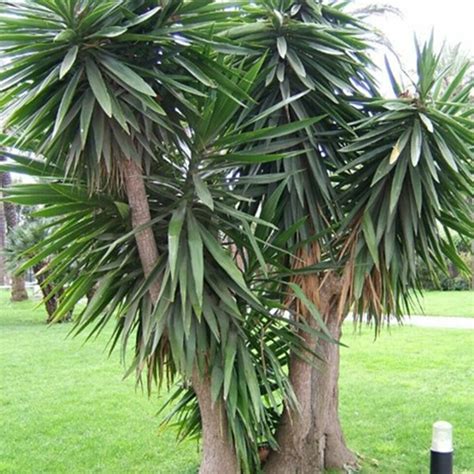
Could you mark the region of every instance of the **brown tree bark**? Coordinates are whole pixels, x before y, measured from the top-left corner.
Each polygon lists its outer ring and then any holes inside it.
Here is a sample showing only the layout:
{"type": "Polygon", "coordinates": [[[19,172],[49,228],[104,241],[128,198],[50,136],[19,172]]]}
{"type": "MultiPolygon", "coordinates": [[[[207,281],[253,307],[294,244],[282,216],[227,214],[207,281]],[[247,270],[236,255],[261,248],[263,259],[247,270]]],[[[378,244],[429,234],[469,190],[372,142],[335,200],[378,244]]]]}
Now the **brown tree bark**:
{"type": "Polygon", "coordinates": [[[234,447],[229,434],[227,420],[224,405],[222,400],[217,400],[213,405],[211,395],[211,382],[210,377],[204,377],[196,372],[192,379],[192,385],[198,399],[201,416],[202,430],[202,457],[199,474],[238,474],[240,471],[234,447]]]}
{"type": "MultiPolygon", "coordinates": [[[[132,225],[134,229],[141,226],[145,226],[151,221],[151,217],[143,174],[141,166],[133,160],[123,160],[123,173],[127,197],[131,211],[132,225]]],[[[155,238],[151,225],[136,233],[135,237],[139,253],[141,263],[145,277],[149,276],[157,262],[159,256],[155,238]]],[[[160,290],[159,280],[155,280],[150,287],[149,294],[154,304],[157,301],[160,290]]]]}
{"type": "Polygon", "coordinates": [[[28,299],[28,294],[26,288],[24,276],[13,275],[11,279],[11,301],[16,302],[23,301],[28,299]]]}
{"type": "Polygon", "coordinates": [[[48,315],[46,322],[48,323],[52,322],[54,314],[58,306],[58,300],[56,295],[50,296],[53,289],[53,285],[49,283],[45,283],[48,275],[42,271],[46,263],[42,262],[32,267],[35,274],[35,277],[43,295],[45,307],[48,315]]]}
{"type": "MultiPolygon", "coordinates": [[[[299,403],[299,411],[284,410],[277,432],[279,451],[271,453],[263,471],[268,474],[314,474],[330,468],[336,469],[353,468],[357,465],[357,457],[346,447],[338,413],[339,345],[321,338],[316,340],[307,333],[301,333],[306,342],[317,354],[319,359],[312,360],[312,365],[293,354],[290,360],[290,379],[299,403]]],[[[325,321],[326,326],[334,339],[339,341],[341,334],[342,318],[338,316],[337,305],[341,289],[341,283],[337,276],[330,275],[321,283],[317,276],[304,276],[301,284],[307,295],[317,306],[325,321]]],[[[317,327],[316,323],[305,307],[299,307],[298,312],[303,314],[312,327],[317,327]]]]}

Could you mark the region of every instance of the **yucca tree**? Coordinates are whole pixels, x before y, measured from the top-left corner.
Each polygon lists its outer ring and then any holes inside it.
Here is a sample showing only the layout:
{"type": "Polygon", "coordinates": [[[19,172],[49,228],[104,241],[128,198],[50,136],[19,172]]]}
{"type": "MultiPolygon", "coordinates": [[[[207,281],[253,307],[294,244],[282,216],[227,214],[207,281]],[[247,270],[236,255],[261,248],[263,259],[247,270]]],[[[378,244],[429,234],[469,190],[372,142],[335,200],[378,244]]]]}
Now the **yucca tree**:
{"type": "MultiPolygon", "coordinates": [[[[395,100],[376,99],[365,102],[367,117],[353,124],[358,137],[337,151],[342,161],[348,160],[331,179],[343,217],[332,225],[337,229],[333,234],[332,253],[341,264],[341,268],[319,273],[319,294],[310,291],[321,311],[331,308],[325,320],[335,339],[340,336],[342,322],[351,307],[356,316],[373,320],[378,331],[385,315],[400,319],[410,311],[409,299],[421,286],[415,267],[416,257],[421,258],[427,265],[447,272],[445,257],[460,265],[464,273],[469,271],[458,256],[451,232],[458,232],[467,238],[474,233],[466,198],[472,191],[472,107],[469,101],[472,81],[459,91],[455,91],[470,66],[464,63],[447,89],[443,85],[443,75],[436,72],[440,56],[434,53],[432,40],[422,48],[418,47],[418,78],[414,79],[414,91],[409,95],[394,82],[395,100]],[[324,294],[327,281],[336,285],[331,295],[332,305],[324,306],[324,294]]],[[[302,394],[311,399],[305,416],[314,418],[301,439],[298,435],[302,432],[290,423],[284,426],[278,439],[281,449],[270,461],[268,472],[288,472],[287,468],[294,462],[306,467],[312,458],[315,468],[352,466],[355,459],[346,448],[337,418],[338,347],[315,341],[316,352],[319,346],[328,363],[327,372],[322,374],[307,367],[296,373],[304,379],[313,371],[312,387],[302,394]],[[311,457],[310,446],[325,446],[324,456],[311,457]],[[286,449],[288,438],[301,457],[286,449]]],[[[321,239],[317,239],[318,249],[322,248],[321,239]]],[[[298,386],[293,384],[298,399],[298,386]]]]}
{"type": "MultiPolygon", "coordinates": [[[[159,162],[159,174],[150,175],[151,211],[161,257],[154,271],[163,286],[156,307],[150,304],[148,296],[150,281],[137,264],[138,251],[127,205],[118,196],[94,193],[90,196],[86,186],[77,181],[57,183],[64,171],[11,151],[6,153],[17,162],[8,169],[43,177],[43,183],[17,186],[8,190],[11,202],[41,204],[45,206],[37,215],[59,220],[56,230],[30,250],[36,254],[23,267],[33,266],[50,255],[48,282],[70,282],[55,318],[63,317],[98,282],[96,293],[77,321],[79,332],[90,326],[93,332],[100,330],[108,321],[116,320],[112,348],[121,340],[124,353],[129,339],[135,338],[135,357],[128,370],[145,371],[150,390],[155,381],[172,383],[178,375],[184,382],[179,391],[184,434],[194,433],[202,424],[204,455],[202,472],[216,472],[224,467],[227,472],[252,471],[259,468],[258,445],[263,439],[277,449],[273,435],[275,418],[282,396],[291,406],[296,403],[284,369],[286,348],[302,346],[290,322],[271,312],[280,307],[275,282],[264,268],[279,257],[278,241],[287,237],[278,233],[272,224],[236,209],[235,203],[246,195],[250,181],[245,178],[229,177],[229,169],[246,160],[280,159],[282,154],[266,155],[261,144],[250,153],[232,152],[228,143],[237,140],[238,132],[222,133],[218,140],[205,136],[214,129],[211,121],[198,120],[194,130],[197,143],[191,140],[159,162]],[[250,230],[251,226],[271,229],[262,249],[250,230]],[[198,152],[209,138],[209,153],[198,152]],[[226,154],[216,153],[216,147],[225,143],[226,154]],[[189,159],[189,150],[194,150],[194,165],[189,159]],[[201,410],[196,411],[195,394],[201,410]]],[[[221,120],[223,109],[237,110],[241,107],[228,98],[206,99],[205,111],[216,106],[221,120]]],[[[259,139],[290,131],[273,127],[259,135],[259,139]]],[[[270,218],[274,199],[263,209],[270,218]]],[[[261,183],[281,178],[268,176],[261,183]]],[[[305,121],[289,130],[306,126],[305,121]]]]}
{"type": "MultiPolygon", "coordinates": [[[[419,287],[414,265],[415,255],[445,270],[441,253],[460,263],[446,229],[446,239],[434,230],[442,224],[470,236],[469,213],[462,199],[469,193],[472,138],[472,122],[468,99],[471,82],[460,92],[456,90],[470,65],[463,63],[450,88],[443,87],[444,72],[435,71],[441,57],[434,54],[432,42],[418,52],[418,76],[413,97],[404,97],[404,89],[394,84],[398,99],[392,102],[381,99],[369,74],[365,25],[346,14],[337,3],[327,5],[314,2],[261,1],[267,12],[254,12],[254,24],[245,28],[230,28],[219,35],[258,45],[267,53],[267,76],[262,78],[257,99],[257,113],[279,100],[301,93],[297,100],[268,117],[268,124],[284,124],[325,113],[324,119],[288,137],[288,145],[304,151],[293,159],[253,165],[243,171],[251,176],[280,172],[288,174],[287,186],[281,192],[278,226],[283,230],[298,225],[298,230],[288,242],[288,249],[294,256],[286,263],[300,272],[292,277],[304,290],[309,301],[317,307],[333,337],[339,340],[343,321],[351,306],[359,316],[373,317],[377,327],[385,314],[400,317],[409,311],[409,289],[419,287]],[[423,167],[414,158],[410,172],[413,186],[406,191],[398,176],[392,197],[388,198],[388,183],[375,185],[382,177],[371,177],[367,159],[388,170],[391,150],[398,150],[400,143],[391,142],[387,120],[393,121],[395,134],[404,131],[403,146],[411,139],[411,153],[432,154],[442,170],[443,143],[450,143],[443,150],[459,164],[459,173],[433,194],[429,176],[425,178],[423,167]],[[427,136],[421,141],[417,122],[425,118],[428,110],[438,117],[439,126],[431,140],[427,136]],[[451,224],[447,223],[435,204],[442,196],[451,203],[445,205],[451,224]],[[426,208],[426,214],[407,214],[407,204],[412,206],[415,189],[418,212],[426,208]],[[412,116],[391,111],[392,107],[410,109],[412,116]],[[368,135],[354,140],[367,126],[371,129],[368,135]],[[421,203],[423,192],[431,193],[421,203]]],[[[338,380],[339,346],[301,333],[305,340],[328,364],[325,369],[313,367],[296,354],[290,357],[290,378],[300,405],[298,412],[284,411],[277,434],[280,450],[271,456],[266,466],[267,472],[314,472],[318,469],[356,465],[356,458],[346,447],[338,417],[338,380]]],[[[300,312],[311,324],[310,305],[303,304],[300,312]]],[[[251,212],[258,212],[258,200],[250,205],[251,212]]]]}
{"type": "MultiPolygon", "coordinates": [[[[5,168],[42,176],[46,183],[10,188],[9,197],[15,203],[46,205],[39,215],[56,218],[57,230],[33,248],[36,254],[24,266],[34,265],[46,257],[50,257],[48,282],[69,283],[55,317],[60,319],[97,283],[96,294],[77,322],[80,330],[92,324],[97,331],[110,319],[118,317],[114,343],[122,336],[123,348],[133,334],[136,354],[130,368],[142,373],[145,368],[149,385],[180,376],[185,386],[192,387],[187,398],[196,396],[201,411],[191,410],[185,428],[191,432],[202,425],[203,449],[202,472],[258,470],[258,444],[262,439],[273,444],[274,418],[282,398],[291,406],[296,402],[284,371],[285,348],[301,344],[290,323],[271,312],[279,302],[266,268],[279,247],[264,243],[276,237],[274,225],[237,209],[240,199],[251,200],[261,180],[231,176],[233,170],[248,162],[270,161],[297,154],[282,142],[274,153],[265,149],[265,139],[283,136],[316,122],[312,119],[286,127],[272,127],[250,136],[251,150],[239,151],[239,132],[292,101],[288,99],[262,115],[245,119],[240,112],[251,104],[250,91],[254,89],[263,61],[247,64],[239,56],[253,52],[212,36],[213,24],[221,18],[231,24],[235,15],[222,4],[208,2],[142,2],[52,1],[3,3],[0,33],[7,68],[0,74],[8,145],[16,147],[4,152],[18,164],[5,168]],[[252,238],[254,226],[272,229],[266,240],[252,238]],[[17,153],[19,147],[46,157],[43,163],[17,153]],[[231,50],[230,60],[219,53],[231,50]],[[245,271],[251,261],[253,272],[245,271]]],[[[262,183],[282,178],[269,176],[262,183]]]]}
{"type": "MultiPolygon", "coordinates": [[[[351,302],[341,297],[343,286],[351,285],[342,275],[342,251],[346,242],[338,238],[344,211],[334,178],[337,172],[347,161],[347,156],[339,151],[353,135],[353,124],[365,116],[364,103],[376,94],[375,86],[369,72],[367,33],[363,24],[336,6],[312,2],[266,1],[265,12],[256,12],[255,26],[246,30],[237,28],[222,32],[222,36],[257,43],[267,54],[267,75],[262,77],[258,96],[257,113],[268,108],[272,103],[296,95],[300,96],[282,111],[276,111],[268,117],[267,124],[290,124],[316,115],[322,119],[288,137],[288,145],[302,152],[293,159],[249,166],[244,172],[251,176],[278,172],[288,175],[287,186],[282,188],[277,216],[279,229],[290,229],[298,224],[298,231],[285,243],[292,256],[284,263],[295,271],[291,279],[302,287],[309,304],[301,305],[297,300],[293,305],[308,323],[315,325],[310,309],[317,308],[334,338],[340,339],[342,323],[351,302]]],[[[308,333],[300,333],[307,343],[328,365],[311,365],[297,354],[289,355],[290,378],[300,404],[298,412],[286,407],[281,419],[278,434],[279,451],[272,454],[266,466],[267,472],[314,472],[325,467],[342,467],[356,464],[356,457],[346,448],[338,416],[337,382],[338,378],[339,347],[327,341],[317,340],[308,333]]],[[[259,201],[250,204],[251,212],[257,212],[259,201]]],[[[276,186],[269,184],[268,193],[276,186]]]]}
{"type": "MultiPolygon", "coordinates": [[[[469,192],[472,139],[468,87],[446,89],[435,74],[438,59],[430,45],[419,51],[418,87],[412,96],[383,101],[370,75],[364,24],[344,12],[344,3],[273,0],[253,2],[44,0],[35,2],[0,2],[0,44],[7,66],[0,79],[6,127],[5,153],[14,162],[2,168],[42,177],[42,183],[12,187],[8,198],[16,203],[44,205],[41,215],[55,220],[57,229],[35,249],[39,252],[26,266],[51,254],[50,279],[69,285],[56,316],[61,317],[97,283],[96,293],[77,321],[77,330],[100,331],[110,320],[116,324],[111,347],[134,340],[135,356],[129,367],[146,377],[148,384],[179,381],[172,396],[183,436],[203,432],[203,473],[260,471],[258,445],[265,441],[272,451],[264,469],[268,473],[318,472],[325,467],[348,467],[357,461],[346,447],[337,415],[338,345],[342,323],[349,310],[374,318],[378,328],[385,314],[403,315],[410,289],[418,286],[412,256],[443,267],[443,254],[457,261],[449,235],[451,227],[464,236],[472,232],[463,198],[469,192]],[[435,231],[439,223],[448,230],[442,236],[435,231]],[[19,147],[45,157],[34,159],[19,147]]],[[[459,82],[466,71],[464,66],[453,82],[459,82]]]]}

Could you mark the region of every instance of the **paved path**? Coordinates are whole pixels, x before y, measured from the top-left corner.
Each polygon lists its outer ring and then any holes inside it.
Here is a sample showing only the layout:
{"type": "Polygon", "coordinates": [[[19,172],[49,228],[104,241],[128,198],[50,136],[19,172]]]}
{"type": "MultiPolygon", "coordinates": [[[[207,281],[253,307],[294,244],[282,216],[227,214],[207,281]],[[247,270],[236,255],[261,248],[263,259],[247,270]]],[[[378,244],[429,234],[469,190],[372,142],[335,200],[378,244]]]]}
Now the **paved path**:
{"type": "MultiPolygon", "coordinates": [[[[413,315],[413,316],[403,318],[403,326],[413,326],[431,328],[460,329],[474,330],[474,317],[447,317],[423,315],[413,315]]],[[[389,323],[394,327],[399,324],[397,320],[392,317],[389,323]]],[[[353,322],[352,316],[350,313],[344,322],[352,324],[353,322]]]]}

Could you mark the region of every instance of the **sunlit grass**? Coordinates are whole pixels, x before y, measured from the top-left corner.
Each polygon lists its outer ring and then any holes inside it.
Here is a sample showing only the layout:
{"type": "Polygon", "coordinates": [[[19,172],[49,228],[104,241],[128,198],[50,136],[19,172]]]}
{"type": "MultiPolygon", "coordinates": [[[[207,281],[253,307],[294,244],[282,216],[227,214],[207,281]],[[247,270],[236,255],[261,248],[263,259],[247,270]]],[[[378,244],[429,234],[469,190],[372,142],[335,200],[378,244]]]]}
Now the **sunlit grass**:
{"type": "Polygon", "coordinates": [[[352,332],[352,327],[347,325],[343,340],[350,348],[342,348],[341,387],[341,415],[348,444],[364,457],[362,473],[429,473],[429,450],[431,439],[431,424],[439,419],[451,422],[454,427],[455,461],[456,473],[474,473],[474,400],[473,396],[474,376],[474,330],[429,329],[406,326],[384,330],[375,342],[372,330],[365,328],[361,334],[352,332]]]}
{"type": "Polygon", "coordinates": [[[474,291],[425,291],[421,300],[421,308],[415,307],[413,311],[417,314],[422,314],[436,316],[449,316],[470,317],[474,317],[474,291]]]}
{"type": "Polygon", "coordinates": [[[199,457],[197,442],[188,442],[177,445],[174,430],[161,431],[156,413],[164,399],[155,396],[150,399],[140,389],[136,389],[133,376],[124,381],[118,353],[108,358],[105,348],[107,336],[83,344],[84,337],[72,338],[66,337],[72,324],[44,325],[45,315],[42,308],[32,311],[32,302],[8,303],[3,292],[0,307],[0,472],[17,473],[88,473],[93,472],[118,473],[195,473],[199,457]]]}
{"type": "MultiPolygon", "coordinates": [[[[133,379],[122,380],[123,371],[117,354],[107,357],[105,336],[82,345],[84,338],[66,338],[71,324],[45,326],[43,308],[33,310],[31,301],[12,305],[3,291],[0,300],[0,473],[137,473],[190,474],[195,473],[200,459],[196,442],[176,444],[174,430],[161,431],[156,413],[164,398],[149,398],[135,387],[133,379]]],[[[474,378],[474,331],[444,330],[403,327],[385,331],[375,343],[371,329],[355,334],[349,324],[345,329],[344,341],[350,348],[342,348],[341,391],[341,414],[348,444],[362,456],[363,473],[425,473],[428,467],[431,424],[438,419],[445,419],[454,424],[457,473],[474,472],[474,429],[472,389],[474,378]]]]}

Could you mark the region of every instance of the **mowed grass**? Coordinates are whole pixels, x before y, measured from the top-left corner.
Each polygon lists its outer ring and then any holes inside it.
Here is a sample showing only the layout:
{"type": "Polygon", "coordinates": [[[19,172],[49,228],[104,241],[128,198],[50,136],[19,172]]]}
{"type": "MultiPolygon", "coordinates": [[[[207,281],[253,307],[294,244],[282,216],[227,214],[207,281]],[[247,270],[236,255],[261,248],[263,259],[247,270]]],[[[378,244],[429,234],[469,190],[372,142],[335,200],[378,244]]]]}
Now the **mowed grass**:
{"type": "Polygon", "coordinates": [[[383,330],[380,336],[374,342],[373,331],[369,328],[354,332],[351,325],[346,325],[342,341],[350,347],[341,349],[342,353],[340,395],[340,410],[346,438],[350,447],[362,456],[364,473],[429,473],[429,453],[432,423],[439,420],[449,421],[454,426],[455,470],[457,474],[474,473],[474,330],[430,329],[398,326],[383,330]]]}
{"type": "Polygon", "coordinates": [[[425,291],[421,300],[421,313],[419,307],[416,307],[412,310],[417,314],[423,314],[433,316],[447,316],[474,317],[474,291],[425,291]]]}
{"type": "Polygon", "coordinates": [[[136,390],[133,376],[123,380],[124,371],[117,353],[109,357],[105,347],[108,340],[106,336],[84,343],[85,336],[67,337],[72,324],[61,324],[48,327],[44,324],[45,316],[42,308],[31,311],[34,306],[31,302],[9,303],[3,291],[0,302],[0,472],[24,474],[29,473],[195,473],[199,458],[197,442],[187,442],[177,445],[175,432],[171,430],[161,431],[156,413],[164,400],[155,396],[149,399],[140,389],[136,390]]]}
{"type": "MultiPolygon", "coordinates": [[[[122,380],[123,369],[117,353],[108,358],[104,348],[107,340],[105,336],[82,345],[85,337],[66,338],[71,324],[45,326],[42,308],[33,310],[32,302],[11,304],[3,291],[0,295],[0,473],[153,473],[188,474],[196,472],[199,461],[198,443],[190,441],[177,445],[173,429],[161,431],[156,413],[165,398],[149,397],[136,388],[133,379],[122,380]]],[[[342,349],[340,411],[348,444],[361,456],[362,473],[424,473],[428,471],[431,424],[438,419],[445,419],[454,424],[456,473],[474,473],[474,404],[472,390],[474,383],[474,331],[443,330],[399,327],[384,332],[375,342],[370,328],[354,332],[351,325],[346,325],[343,341],[350,347],[342,349]]]]}

